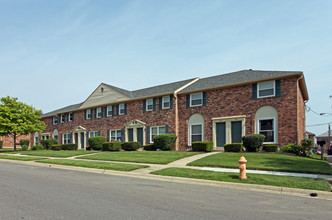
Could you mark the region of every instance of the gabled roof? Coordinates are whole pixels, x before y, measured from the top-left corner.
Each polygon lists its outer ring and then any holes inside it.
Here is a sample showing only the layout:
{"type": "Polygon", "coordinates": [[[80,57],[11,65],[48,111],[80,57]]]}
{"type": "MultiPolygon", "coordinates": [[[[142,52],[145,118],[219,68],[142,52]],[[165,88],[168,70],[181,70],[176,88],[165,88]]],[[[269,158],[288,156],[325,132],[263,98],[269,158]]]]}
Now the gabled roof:
{"type": "MultiPolygon", "coordinates": [[[[326,132],[321,134],[316,137],[318,138],[327,138],[328,136],[328,131],[326,132]]],[[[330,133],[331,141],[332,139],[332,131],[331,129],[330,133]]]]}
{"type": "Polygon", "coordinates": [[[79,103],[77,104],[72,105],[62,108],[58,109],[54,111],[49,112],[41,115],[41,117],[47,117],[57,115],[63,113],[65,113],[77,110],[81,105],[83,103],[79,103]]]}

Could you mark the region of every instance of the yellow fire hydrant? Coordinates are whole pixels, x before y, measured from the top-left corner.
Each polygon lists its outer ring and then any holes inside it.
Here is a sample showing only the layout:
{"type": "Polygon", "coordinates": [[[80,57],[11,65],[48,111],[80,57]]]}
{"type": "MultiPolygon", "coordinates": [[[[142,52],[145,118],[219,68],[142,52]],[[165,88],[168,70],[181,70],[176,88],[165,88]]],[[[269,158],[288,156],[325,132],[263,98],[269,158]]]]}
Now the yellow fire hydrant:
{"type": "Polygon", "coordinates": [[[238,178],[242,179],[240,180],[247,179],[246,172],[246,165],[247,161],[243,155],[238,162],[239,162],[240,177],[238,178]]]}

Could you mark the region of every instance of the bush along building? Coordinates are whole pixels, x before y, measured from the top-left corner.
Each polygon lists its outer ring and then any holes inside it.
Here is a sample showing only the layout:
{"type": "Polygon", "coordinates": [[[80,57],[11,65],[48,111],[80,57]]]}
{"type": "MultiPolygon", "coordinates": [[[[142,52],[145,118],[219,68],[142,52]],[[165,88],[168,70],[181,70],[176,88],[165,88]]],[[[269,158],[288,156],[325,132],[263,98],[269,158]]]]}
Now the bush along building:
{"type": "Polygon", "coordinates": [[[305,136],[305,103],[308,99],[308,94],[303,73],[290,71],[267,71],[243,70],[236,72],[204,78],[195,78],[133,91],[123,89],[103,83],[102,82],[84,102],[59,109],[42,115],[42,120],[46,123],[47,127],[43,133],[34,133],[32,138],[34,143],[38,143],[39,140],[53,138],[57,139],[59,144],[70,143],[76,143],[80,149],[86,149],[88,137],[99,136],[105,136],[107,141],[118,140],[122,142],[131,141],[137,141],[144,145],[153,143],[153,137],[160,134],[171,133],[178,135],[174,150],[184,150],[191,147],[192,142],[199,141],[213,141],[213,149],[222,149],[225,144],[241,142],[241,137],[248,134],[262,134],[266,136],[263,144],[273,144],[284,145],[290,143],[300,143],[305,136]]]}

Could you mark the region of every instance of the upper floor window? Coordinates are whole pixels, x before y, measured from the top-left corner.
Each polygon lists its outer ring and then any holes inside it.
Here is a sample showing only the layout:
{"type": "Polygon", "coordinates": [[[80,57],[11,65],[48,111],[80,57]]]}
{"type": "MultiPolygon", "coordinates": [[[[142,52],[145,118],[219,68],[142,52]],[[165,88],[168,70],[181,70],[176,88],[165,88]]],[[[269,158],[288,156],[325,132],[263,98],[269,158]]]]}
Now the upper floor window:
{"type": "Polygon", "coordinates": [[[63,123],[65,122],[66,115],[65,114],[61,114],[60,118],[60,122],[63,123]]]}
{"type": "Polygon", "coordinates": [[[54,125],[58,124],[58,117],[57,116],[53,117],[52,121],[53,119],[53,123],[54,125]]]}
{"type": "Polygon", "coordinates": [[[146,111],[152,111],[153,109],[153,99],[147,99],[146,102],[146,111]]]}
{"type": "Polygon", "coordinates": [[[91,119],[92,117],[92,110],[91,109],[87,109],[86,112],[86,119],[91,119]]]}
{"type": "Polygon", "coordinates": [[[113,116],[113,106],[107,106],[107,118],[109,116],[113,116]]]}
{"type": "Polygon", "coordinates": [[[125,104],[119,104],[119,115],[124,115],[126,113],[125,110],[125,104]]]}
{"type": "Polygon", "coordinates": [[[166,134],[166,127],[164,126],[156,126],[149,128],[151,129],[150,134],[150,143],[153,143],[153,140],[154,136],[162,134],[166,134]]]}
{"type": "Polygon", "coordinates": [[[72,112],[68,114],[68,121],[71,122],[73,121],[73,113],[72,112]]]}
{"type": "Polygon", "coordinates": [[[97,113],[96,114],[97,118],[102,118],[102,108],[100,107],[96,109],[97,113]]]}
{"type": "Polygon", "coordinates": [[[257,88],[258,93],[257,97],[260,98],[264,97],[268,97],[275,96],[275,81],[271,81],[269,82],[265,82],[256,84],[258,85],[258,90],[257,88]]]}
{"type": "Polygon", "coordinates": [[[162,109],[166,109],[170,108],[170,96],[166,96],[162,97],[162,109]]]}
{"type": "Polygon", "coordinates": [[[199,93],[191,94],[190,97],[190,105],[191,107],[196,106],[202,106],[203,104],[203,93],[201,92],[199,93]]]}

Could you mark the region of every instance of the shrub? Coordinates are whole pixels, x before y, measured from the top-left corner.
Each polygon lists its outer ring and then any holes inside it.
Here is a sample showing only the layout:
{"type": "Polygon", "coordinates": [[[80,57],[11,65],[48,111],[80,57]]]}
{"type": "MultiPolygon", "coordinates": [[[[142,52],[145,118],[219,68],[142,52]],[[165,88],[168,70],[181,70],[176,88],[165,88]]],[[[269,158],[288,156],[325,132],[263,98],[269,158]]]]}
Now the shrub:
{"type": "Polygon", "coordinates": [[[2,139],[1,141],[0,139],[0,149],[2,149],[3,143],[2,139]]]}
{"type": "Polygon", "coordinates": [[[42,145],[45,149],[46,143],[45,141],[47,140],[40,140],[40,145],[42,145]]]}
{"type": "Polygon", "coordinates": [[[302,151],[303,156],[307,156],[310,152],[312,148],[313,142],[311,139],[304,139],[301,141],[302,151]]]}
{"type": "Polygon", "coordinates": [[[263,147],[263,151],[268,152],[278,152],[278,150],[279,146],[277,145],[264,145],[263,147]]]}
{"type": "Polygon", "coordinates": [[[284,145],[281,149],[282,153],[283,152],[293,153],[297,155],[301,155],[302,147],[292,143],[291,143],[287,145],[284,145]]]}
{"type": "Polygon", "coordinates": [[[282,146],[281,149],[282,152],[293,153],[292,149],[292,145],[295,145],[291,143],[290,144],[282,146]]]}
{"type": "Polygon", "coordinates": [[[213,142],[206,142],[196,141],[198,142],[193,142],[192,145],[192,150],[194,151],[198,151],[211,152],[213,149],[213,142]]]}
{"type": "Polygon", "coordinates": [[[291,147],[293,153],[295,153],[297,155],[301,155],[302,153],[302,147],[295,144],[294,143],[291,147]]]}
{"type": "Polygon", "coordinates": [[[165,151],[170,151],[176,141],[177,137],[175,134],[161,134],[163,135],[158,135],[154,136],[153,141],[154,141],[154,145],[156,149],[161,149],[165,151]]]}
{"type": "Polygon", "coordinates": [[[227,152],[239,152],[243,151],[243,144],[241,143],[231,143],[233,144],[228,144],[224,145],[224,151],[227,152]]]}
{"type": "Polygon", "coordinates": [[[144,145],[143,148],[144,150],[149,151],[155,151],[158,149],[153,145],[155,144],[146,144],[148,145],[144,145]]]}
{"type": "Polygon", "coordinates": [[[121,142],[117,142],[113,141],[115,142],[106,142],[102,144],[102,150],[105,151],[119,151],[121,148],[121,142]]]}
{"type": "Polygon", "coordinates": [[[265,138],[265,136],[260,134],[251,134],[242,137],[243,145],[245,147],[246,151],[251,152],[258,152],[262,146],[265,138]]]}
{"type": "Polygon", "coordinates": [[[34,145],[36,146],[32,146],[31,149],[31,150],[35,151],[40,150],[44,150],[45,148],[41,145],[34,145]]]}
{"type": "Polygon", "coordinates": [[[28,145],[21,145],[21,150],[23,151],[27,151],[28,149],[28,145]]]}
{"type": "Polygon", "coordinates": [[[121,144],[121,148],[126,151],[133,151],[137,150],[140,146],[140,142],[125,142],[121,144]]]}
{"type": "Polygon", "coordinates": [[[100,150],[102,149],[102,145],[106,140],[107,139],[103,136],[96,136],[94,137],[90,137],[88,140],[89,146],[94,150],[100,150]]]}
{"type": "Polygon", "coordinates": [[[57,145],[59,144],[55,145],[52,145],[49,149],[54,151],[58,151],[62,150],[62,145],[57,145]]]}
{"type": "Polygon", "coordinates": [[[44,146],[46,150],[52,149],[51,148],[52,145],[57,145],[58,143],[59,142],[55,139],[46,139],[48,140],[44,140],[43,142],[45,146],[44,146]]]}
{"type": "Polygon", "coordinates": [[[20,142],[21,148],[24,144],[25,145],[29,146],[29,142],[31,142],[27,139],[21,139],[20,142]]]}
{"type": "Polygon", "coordinates": [[[69,143],[67,144],[62,144],[62,148],[60,149],[65,150],[74,150],[72,151],[77,150],[78,146],[77,144],[69,143]]]}

